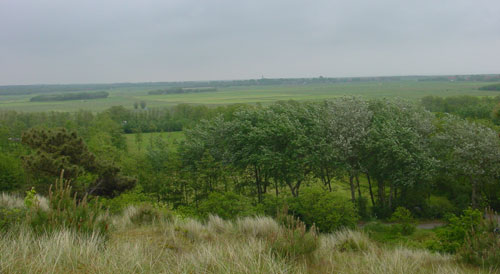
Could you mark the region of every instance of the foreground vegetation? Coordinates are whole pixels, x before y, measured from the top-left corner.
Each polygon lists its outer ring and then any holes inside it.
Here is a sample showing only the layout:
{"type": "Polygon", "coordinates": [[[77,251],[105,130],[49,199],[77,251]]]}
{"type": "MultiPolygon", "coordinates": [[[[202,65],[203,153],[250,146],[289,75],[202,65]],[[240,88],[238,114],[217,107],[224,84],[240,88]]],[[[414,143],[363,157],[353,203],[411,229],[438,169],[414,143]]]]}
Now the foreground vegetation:
{"type": "MultiPolygon", "coordinates": [[[[0,234],[0,270],[4,273],[197,273],[478,273],[479,269],[460,262],[456,257],[400,246],[390,247],[376,243],[363,232],[348,230],[340,230],[331,234],[319,234],[312,228],[307,230],[300,221],[287,218],[277,221],[267,217],[248,217],[227,221],[212,215],[205,221],[180,217],[144,206],[129,206],[121,214],[101,216],[101,220],[107,220],[111,226],[104,232],[83,233],[78,229],[67,227],[40,234],[20,222],[13,228],[0,234]]],[[[0,202],[4,209],[6,204],[18,208],[26,206],[22,199],[3,195],[0,202]]],[[[496,268],[485,268],[483,273],[494,272],[496,268]]]]}

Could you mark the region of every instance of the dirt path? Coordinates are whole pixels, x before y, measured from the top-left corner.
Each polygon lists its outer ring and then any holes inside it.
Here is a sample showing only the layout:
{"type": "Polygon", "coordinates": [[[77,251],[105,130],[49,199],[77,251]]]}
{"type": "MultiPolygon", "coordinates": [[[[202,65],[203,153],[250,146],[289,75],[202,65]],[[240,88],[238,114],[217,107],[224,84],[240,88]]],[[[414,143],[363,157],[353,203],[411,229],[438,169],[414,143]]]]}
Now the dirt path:
{"type": "MultiPolygon", "coordinates": [[[[421,223],[417,224],[417,228],[422,229],[434,229],[434,228],[443,226],[447,223],[440,221],[431,221],[433,222],[429,222],[421,223]]],[[[361,223],[363,224],[358,224],[358,228],[362,228],[367,224],[365,223],[361,223]]],[[[387,225],[388,226],[392,224],[390,223],[383,223],[383,225],[387,225]]]]}
{"type": "Polygon", "coordinates": [[[444,226],[446,223],[439,221],[435,221],[431,222],[421,223],[417,224],[417,228],[422,229],[435,229],[433,228],[444,226]]]}

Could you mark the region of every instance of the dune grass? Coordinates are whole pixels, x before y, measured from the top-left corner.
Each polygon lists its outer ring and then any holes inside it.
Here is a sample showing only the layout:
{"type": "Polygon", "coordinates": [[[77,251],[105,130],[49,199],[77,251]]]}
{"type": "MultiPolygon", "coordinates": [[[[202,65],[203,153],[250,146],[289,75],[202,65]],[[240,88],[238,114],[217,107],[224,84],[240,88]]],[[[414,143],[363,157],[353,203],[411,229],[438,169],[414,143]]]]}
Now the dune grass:
{"type": "Polygon", "coordinates": [[[109,237],[104,238],[96,234],[79,234],[69,230],[61,230],[41,235],[35,234],[27,228],[0,234],[0,273],[7,273],[385,273],[486,273],[495,271],[475,268],[458,263],[453,256],[437,254],[423,250],[400,247],[390,248],[371,241],[364,233],[357,231],[345,230],[330,234],[317,235],[318,244],[308,257],[298,257],[280,256],[273,248],[273,239],[287,233],[287,228],[268,217],[248,217],[230,222],[213,215],[205,222],[177,217],[172,217],[136,225],[132,220],[141,211],[131,207],[119,215],[109,217],[113,226],[109,237]]]}

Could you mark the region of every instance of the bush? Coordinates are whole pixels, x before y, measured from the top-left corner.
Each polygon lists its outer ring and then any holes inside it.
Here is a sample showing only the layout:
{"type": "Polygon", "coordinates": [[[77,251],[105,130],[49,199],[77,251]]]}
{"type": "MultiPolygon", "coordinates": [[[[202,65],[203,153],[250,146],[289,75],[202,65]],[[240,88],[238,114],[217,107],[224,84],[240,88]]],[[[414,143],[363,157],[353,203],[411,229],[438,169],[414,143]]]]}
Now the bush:
{"type": "Polygon", "coordinates": [[[492,268],[500,268],[500,238],[498,234],[498,223],[496,219],[492,218],[488,220],[482,220],[480,225],[468,232],[465,238],[464,243],[457,251],[457,253],[464,262],[475,265],[492,268]]]}
{"type": "Polygon", "coordinates": [[[9,191],[18,190],[21,186],[25,179],[25,175],[19,160],[18,157],[12,157],[5,153],[0,153],[0,191],[9,191]]]}
{"type": "Polygon", "coordinates": [[[308,227],[312,227],[314,225],[322,232],[331,232],[344,227],[351,228],[355,228],[358,218],[358,216],[355,208],[352,202],[346,198],[337,195],[331,192],[324,191],[320,188],[304,188],[299,196],[292,198],[288,201],[291,213],[302,220],[308,227]]]}
{"type": "Polygon", "coordinates": [[[99,203],[94,203],[93,207],[88,204],[87,195],[80,200],[76,200],[76,196],[71,197],[71,188],[69,180],[64,180],[62,174],[60,179],[56,180],[56,183],[49,188],[49,210],[47,211],[41,208],[34,195],[34,191],[30,191],[25,201],[26,205],[32,206],[28,210],[26,221],[36,232],[45,232],[63,228],[71,229],[77,232],[88,234],[99,233],[105,235],[108,231],[108,223],[106,219],[99,217],[100,210],[99,203]]]}
{"type": "Polygon", "coordinates": [[[385,219],[390,217],[392,213],[392,209],[387,206],[379,205],[375,204],[377,205],[373,206],[372,210],[375,217],[375,218],[380,219],[385,219]]]}
{"type": "Polygon", "coordinates": [[[134,209],[134,211],[130,213],[130,219],[132,223],[138,225],[145,224],[149,224],[158,221],[163,221],[172,219],[172,214],[170,214],[166,208],[155,207],[149,204],[144,204],[134,209]]]}
{"type": "Polygon", "coordinates": [[[279,217],[284,224],[284,228],[277,233],[274,233],[269,236],[268,241],[270,244],[272,253],[287,259],[294,260],[299,258],[308,259],[312,259],[314,251],[319,247],[319,239],[314,226],[307,230],[305,223],[294,217],[289,215],[284,215],[279,217]]]}
{"type": "Polygon", "coordinates": [[[102,198],[100,201],[102,207],[108,209],[111,213],[116,214],[122,212],[126,208],[130,206],[138,206],[144,204],[150,204],[155,202],[155,199],[144,193],[140,188],[136,187],[134,190],[120,194],[120,195],[110,199],[102,198]]]}
{"type": "Polygon", "coordinates": [[[447,217],[448,223],[445,227],[441,228],[436,231],[437,239],[432,241],[428,242],[427,247],[434,251],[450,253],[455,253],[460,247],[464,245],[467,235],[478,228],[482,219],[482,215],[480,211],[476,209],[469,209],[464,210],[462,215],[458,217],[452,214],[447,217]]]}
{"type": "Polygon", "coordinates": [[[252,205],[251,200],[247,197],[231,192],[224,193],[211,193],[206,200],[201,202],[198,209],[198,213],[200,217],[206,218],[210,215],[216,215],[226,220],[231,219],[238,217],[250,216],[256,214],[256,208],[252,205]]]}
{"type": "Polygon", "coordinates": [[[277,217],[277,214],[282,210],[286,203],[286,201],[282,198],[274,196],[276,195],[265,194],[263,197],[262,201],[256,207],[256,211],[261,214],[268,216],[277,217]]]}
{"type": "Polygon", "coordinates": [[[6,231],[10,229],[17,224],[21,223],[25,218],[26,216],[26,210],[23,208],[12,208],[0,207],[0,232],[2,231],[6,231]]]}
{"type": "Polygon", "coordinates": [[[447,214],[451,214],[456,212],[456,208],[453,205],[446,197],[432,196],[426,201],[425,215],[426,217],[435,218],[437,219],[445,217],[447,214]]]}
{"type": "Polygon", "coordinates": [[[416,229],[416,222],[412,216],[410,211],[407,209],[403,207],[398,207],[392,215],[390,219],[391,222],[396,222],[396,224],[393,224],[392,227],[393,232],[397,233],[401,233],[403,235],[411,235],[416,229]]]}

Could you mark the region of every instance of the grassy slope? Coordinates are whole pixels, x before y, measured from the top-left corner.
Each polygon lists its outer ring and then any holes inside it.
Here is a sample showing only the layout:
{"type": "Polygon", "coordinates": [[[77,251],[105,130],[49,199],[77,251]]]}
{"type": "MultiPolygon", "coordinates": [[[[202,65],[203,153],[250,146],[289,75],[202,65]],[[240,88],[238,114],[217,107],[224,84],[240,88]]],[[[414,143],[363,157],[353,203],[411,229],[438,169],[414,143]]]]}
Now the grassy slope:
{"type": "Polygon", "coordinates": [[[293,258],[281,257],[273,252],[271,241],[284,230],[273,220],[266,217],[241,219],[234,222],[224,221],[216,217],[210,218],[207,223],[201,223],[195,220],[174,218],[172,220],[151,225],[132,225],[129,217],[132,211],[128,210],[121,216],[114,217],[114,227],[108,241],[95,236],[83,237],[69,231],[62,231],[39,237],[25,230],[0,235],[0,270],[4,273],[381,273],[385,274],[408,273],[487,273],[487,271],[459,264],[453,256],[434,254],[424,250],[384,246],[371,241],[362,233],[355,231],[342,231],[332,234],[319,235],[320,246],[307,258],[293,258]]]}
{"type": "Polygon", "coordinates": [[[412,99],[417,99],[427,95],[449,96],[460,95],[493,96],[499,95],[498,91],[481,91],[477,89],[489,83],[479,82],[427,82],[402,81],[398,82],[384,82],[348,83],[281,86],[257,86],[221,88],[215,92],[162,95],[147,95],[148,90],[133,88],[116,89],[109,91],[110,97],[103,99],[67,101],[63,102],[28,102],[32,95],[12,96],[0,96],[0,110],[37,111],[46,111],[50,110],[61,111],[74,111],[80,109],[85,109],[95,111],[100,111],[115,105],[122,105],[129,108],[133,108],[133,103],[137,101],[146,101],[148,107],[170,106],[182,103],[216,105],[238,103],[267,103],[279,100],[320,100],[345,95],[356,95],[375,98],[392,97],[400,97],[412,99]]]}

